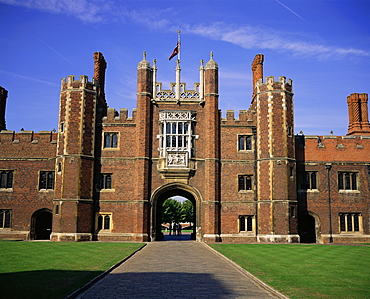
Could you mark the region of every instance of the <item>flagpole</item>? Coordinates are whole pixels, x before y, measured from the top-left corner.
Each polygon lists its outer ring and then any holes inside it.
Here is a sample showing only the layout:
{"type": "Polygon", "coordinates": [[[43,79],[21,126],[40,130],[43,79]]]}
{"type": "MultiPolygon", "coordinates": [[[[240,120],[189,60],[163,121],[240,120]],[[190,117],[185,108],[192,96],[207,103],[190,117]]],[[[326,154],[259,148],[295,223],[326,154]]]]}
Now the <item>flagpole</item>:
{"type": "Polygon", "coordinates": [[[181,31],[179,29],[178,31],[178,60],[180,60],[181,50],[181,40],[180,35],[181,31]]]}
{"type": "Polygon", "coordinates": [[[181,43],[180,36],[180,30],[178,30],[178,38],[177,47],[178,51],[176,65],[176,99],[178,104],[180,101],[180,81],[181,83],[180,74],[181,70],[180,65],[180,51],[181,53],[180,46],[181,48],[180,41],[181,43]]]}

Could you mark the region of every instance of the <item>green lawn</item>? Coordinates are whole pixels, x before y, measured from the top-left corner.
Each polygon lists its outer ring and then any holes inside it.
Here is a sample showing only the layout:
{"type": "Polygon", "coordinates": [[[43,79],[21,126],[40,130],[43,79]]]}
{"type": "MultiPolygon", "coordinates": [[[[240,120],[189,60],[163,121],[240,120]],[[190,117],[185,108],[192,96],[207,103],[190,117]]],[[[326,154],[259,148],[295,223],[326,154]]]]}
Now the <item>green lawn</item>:
{"type": "Polygon", "coordinates": [[[1,298],[64,298],[69,294],[81,287],[94,278],[142,246],[144,245],[140,243],[111,243],[89,242],[73,242],[69,243],[51,242],[28,242],[0,241],[0,274],[1,298]]]}
{"type": "Polygon", "coordinates": [[[211,244],[210,246],[229,258],[266,283],[291,298],[370,298],[370,247],[364,246],[315,245],[287,244],[211,244]]]}
{"type": "MultiPolygon", "coordinates": [[[[291,298],[370,298],[370,247],[364,246],[356,246],[281,244],[211,244],[212,247],[231,259],[260,279],[291,298]]],[[[123,243],[75,242],[68,243],[50,242],[25,242],[3,241],[0,245],[0,274],[1,298],[63,298],[139,248],[144,245],[137,243],[123,243]]]]}

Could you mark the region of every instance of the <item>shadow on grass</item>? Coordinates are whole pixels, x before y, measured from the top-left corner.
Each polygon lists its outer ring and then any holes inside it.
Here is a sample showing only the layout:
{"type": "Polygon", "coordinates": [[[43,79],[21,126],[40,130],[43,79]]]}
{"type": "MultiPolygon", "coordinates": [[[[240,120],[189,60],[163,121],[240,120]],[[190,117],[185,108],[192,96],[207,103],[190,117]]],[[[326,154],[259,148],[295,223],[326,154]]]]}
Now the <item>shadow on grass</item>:
{"type": "Polygon", "coordinates": [[[76,271],[54,270],[42,270],[38,271],[30,271],[0,274],[1,296],[3,298],[64,298],[102,273],[102,271],[76,271]]]}

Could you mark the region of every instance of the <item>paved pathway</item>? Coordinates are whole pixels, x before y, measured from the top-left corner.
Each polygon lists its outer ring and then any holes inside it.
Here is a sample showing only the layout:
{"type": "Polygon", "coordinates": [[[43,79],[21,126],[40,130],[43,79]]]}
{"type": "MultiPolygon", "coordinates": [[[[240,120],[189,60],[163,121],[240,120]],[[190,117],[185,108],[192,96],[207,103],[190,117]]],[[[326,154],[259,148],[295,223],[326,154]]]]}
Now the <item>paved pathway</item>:
{"type": "Polygon", "coordinates": [[[141,250],[99,281],[77,297],[90,299],[99,298],[210,298],[214,299],[223,298],[285,298],[271,292],[251,279],[243,272],[211,249],[205,244],[193,241],[177,241],[172,238],[171,242],[167,241],[149,243],[141,250]]]}

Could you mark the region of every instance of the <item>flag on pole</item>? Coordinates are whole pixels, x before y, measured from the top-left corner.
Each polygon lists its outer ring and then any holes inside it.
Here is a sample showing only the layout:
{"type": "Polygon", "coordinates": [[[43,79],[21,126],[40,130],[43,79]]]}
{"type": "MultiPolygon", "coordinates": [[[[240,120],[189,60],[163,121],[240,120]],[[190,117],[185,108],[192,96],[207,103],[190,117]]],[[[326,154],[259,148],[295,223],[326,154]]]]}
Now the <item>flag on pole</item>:
{"type": "Polygon", "coordinates": [[[169,60],[170,60],[177,55],[178,55],[178,59],[180,60],[180,43],[181,45],[180,35],[181,31],[179,29],[178,32],[178,39],[177,44],[169,58],[169,60]]]}
{"type": "Polygon", "coordinates": [[[170,60],[177,55],[178,55],[179,51],[180,44],[178,43],[180,42],[178,42],[171,55],[169,58],[169,60],[170,60]]]}

